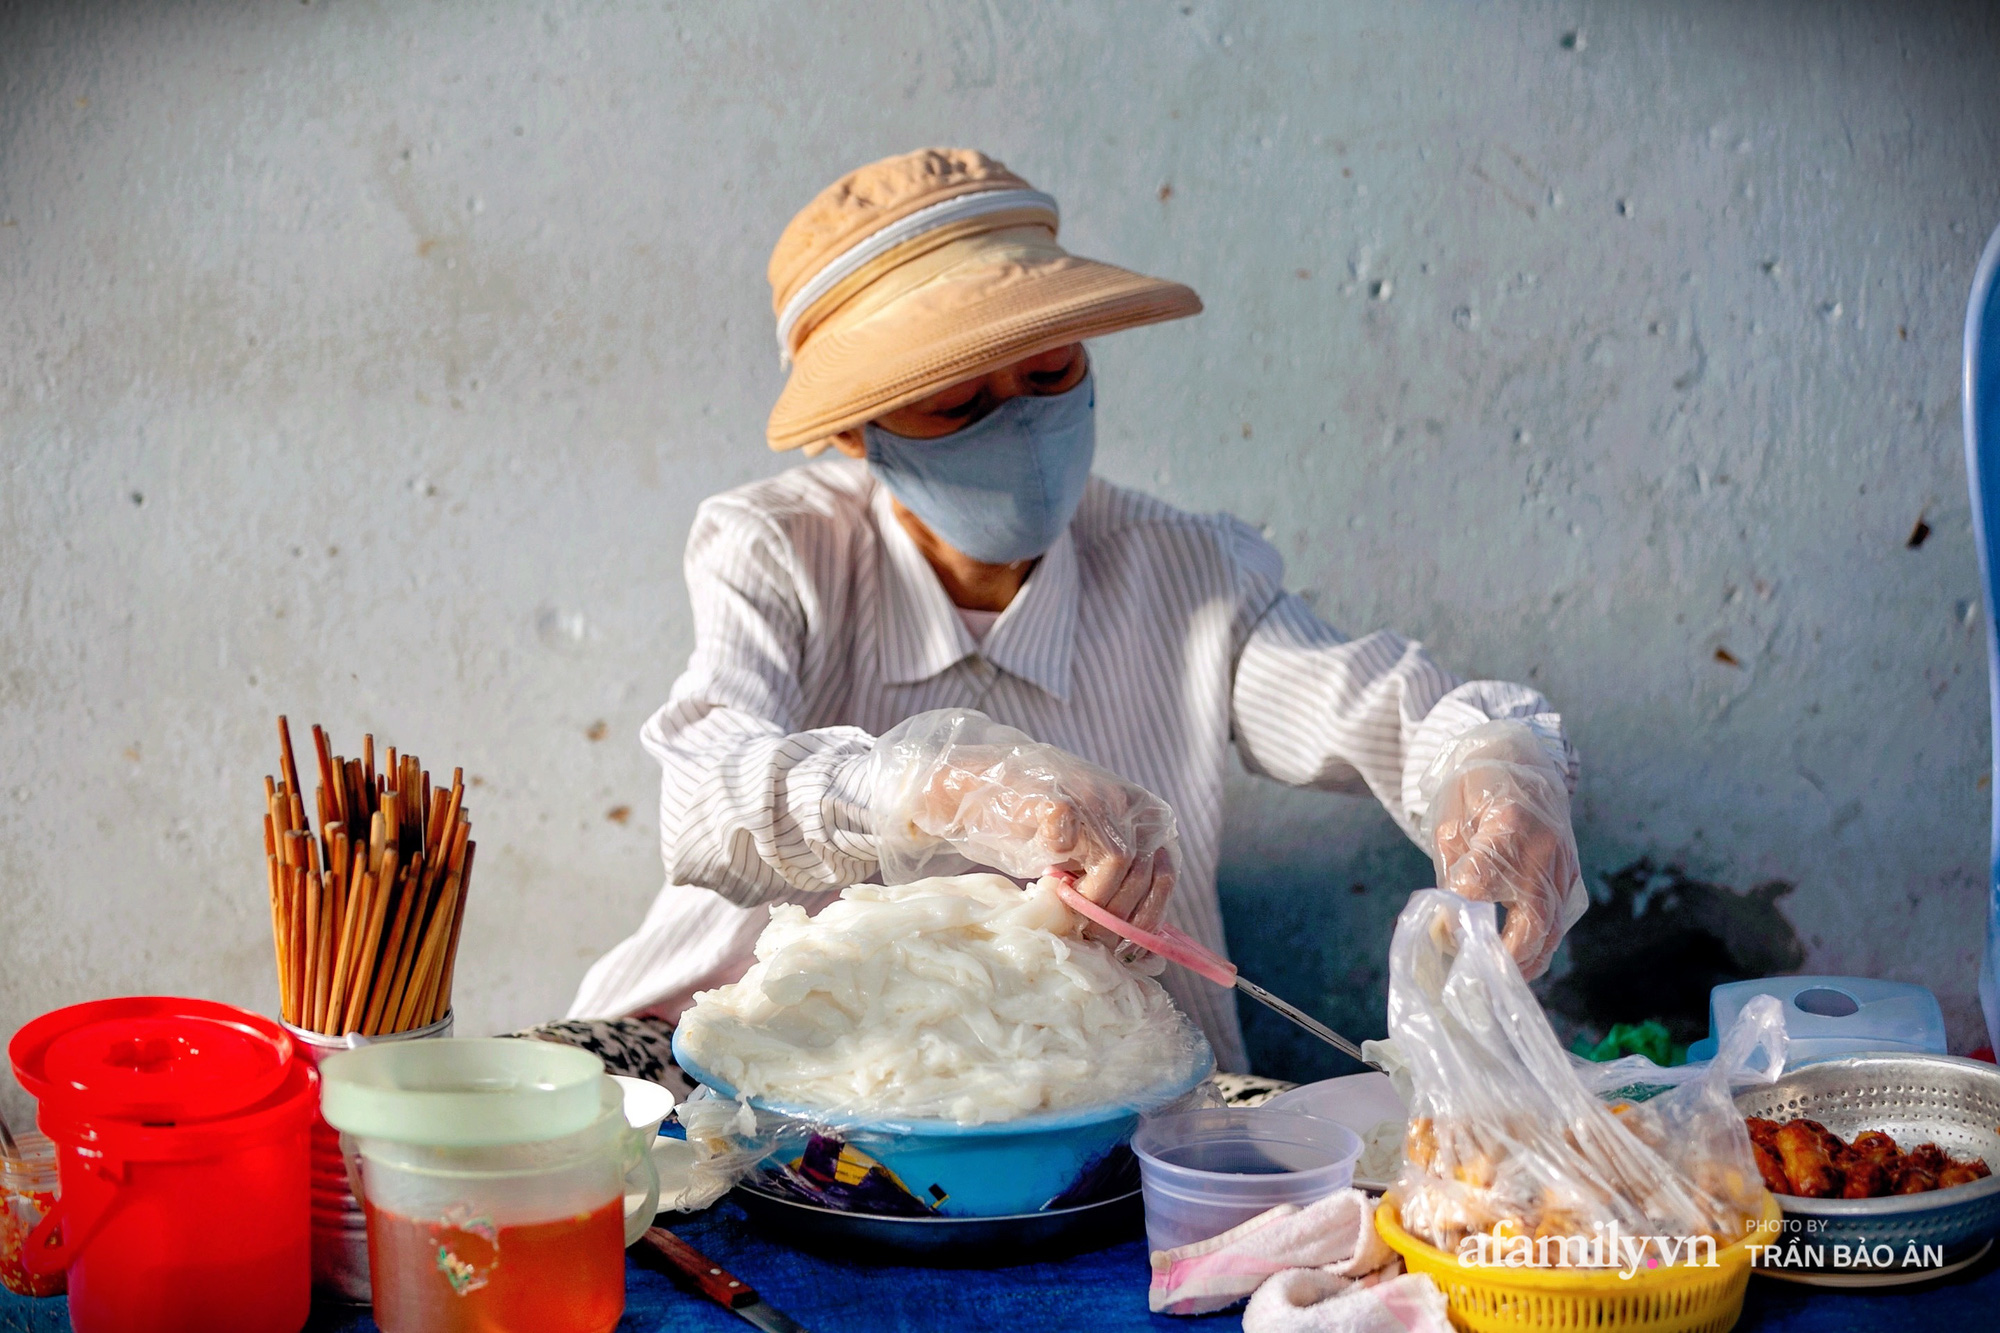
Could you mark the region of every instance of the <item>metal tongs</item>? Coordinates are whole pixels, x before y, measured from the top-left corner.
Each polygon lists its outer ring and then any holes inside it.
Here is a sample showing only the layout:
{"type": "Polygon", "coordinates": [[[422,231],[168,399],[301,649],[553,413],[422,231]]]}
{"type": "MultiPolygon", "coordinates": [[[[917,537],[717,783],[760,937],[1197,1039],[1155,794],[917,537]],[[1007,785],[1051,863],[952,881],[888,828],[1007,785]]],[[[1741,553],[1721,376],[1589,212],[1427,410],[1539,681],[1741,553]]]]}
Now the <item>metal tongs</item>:
{"type": "Polygon", "coordinates": [[[1127,942],[1181,965],[1219,986],[1237,989],[1343,1053],[1375,1070],[1383,1067],[1362,1053],[1361,1047],[1301,1010],[1240,974],[1236,966],[1169,924],[1161,923],[1156,931],[1145,931],[1083,896],[1075,887],[1075,876],[1068,871],[1052,867],[1044,876],[1066,907],[1127,942]]]}

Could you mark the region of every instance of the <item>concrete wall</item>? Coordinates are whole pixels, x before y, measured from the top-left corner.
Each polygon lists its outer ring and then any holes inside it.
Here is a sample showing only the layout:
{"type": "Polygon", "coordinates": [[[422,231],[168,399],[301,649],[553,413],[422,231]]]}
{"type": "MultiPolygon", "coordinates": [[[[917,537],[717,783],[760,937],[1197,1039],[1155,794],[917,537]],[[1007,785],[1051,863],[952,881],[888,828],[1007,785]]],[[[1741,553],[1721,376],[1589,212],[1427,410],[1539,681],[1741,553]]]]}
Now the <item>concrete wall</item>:
{"type": "MultiPolygon", "coordinates": [[[[1929,981],[1969,1046],[1989,792],[1979,600],[1960,457],[1956,358],[1965,292],[1981,239],[2000,218],[2000,32],[1990,9],[1894,4],[952,4],[221,3],[14,4],[0,21],[0,1031],[61,1002],[156,990],[274,1004],[257,821],[277,711],[466,767],[483,850],[459,985],[464,1030],[485,1032],[559,1013],[587,962],[635,922],[658,882],[651,767],[633,740],[690,647],[678,552],[700,497],[778,468],[760,428],[780,381],[762,266],[784,219],[839,170],[926,142],[981,145],[1063,199],[1071,247],[1192,282],[1209,313],[1099,346],[1101,469],[1187,506],[1230,509],[1266,527],[1326,616],[1353,632],[1394,624],[1465,672],[1532,679],[1563,706],[1587,758],[1579,821],[1593,871],[1645,857],[1733,887],[1780,877],[1810,965],[1929,981]]],[[[1304,925],[1321,944],[1279,964],[1307,998],[1364,1026],[1393,908],[1427,870],[1373,810],[1241,781],[1226,881],[1232,929],[1252,957],[1304,925]]]]}

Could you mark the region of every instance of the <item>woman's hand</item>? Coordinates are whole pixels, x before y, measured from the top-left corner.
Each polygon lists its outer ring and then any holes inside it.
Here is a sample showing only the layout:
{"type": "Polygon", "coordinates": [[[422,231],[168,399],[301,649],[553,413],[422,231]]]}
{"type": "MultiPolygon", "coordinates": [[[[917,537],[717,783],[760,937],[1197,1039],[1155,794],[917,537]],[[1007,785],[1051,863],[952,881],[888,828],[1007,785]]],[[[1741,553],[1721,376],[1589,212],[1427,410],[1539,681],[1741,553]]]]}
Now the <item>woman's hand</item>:
{"type": "Polygon", "coordinates": [[[1431,793],[1423,828],[1431,840],[1439,887],[1469,899],[1495,902],[1507,910],[1501,938],[1528,980],[1544,974],[1562,937],[1587,906],[1564,778],[1525,724],[1504,721],[1484,724],[1450,744],[1423,780],[1431,793]]]}
{"type": "Polygon", "coordinates": [[[913,821],[922,829],[960,848],[968,857],[1028,878],[1053,866],[1073,872],[1080,894],[1144,929],[1152,929],[1162,917],[1178,873],[1178,844],[1171,811],[1149,792],[1075,756],[1045,745],[1026,755],[1018,747],[953,746],[924,783],[922,807],[913,821]]]}
{"type": "Polygon", "coordinates": [[[1037,878],[1052,866],[1073,872],[1079,893],[1147,930],[1160,922],[1178,876],[1178,839],[1172,811],[1156,795],[1095,764],[968,710],[940,710],[907,720],[878,741],[871,789],[881,831],[884,879],[903,880],[922,873],[930,850],[941,843],[970,860],[1024,879],[1037,878]]]}

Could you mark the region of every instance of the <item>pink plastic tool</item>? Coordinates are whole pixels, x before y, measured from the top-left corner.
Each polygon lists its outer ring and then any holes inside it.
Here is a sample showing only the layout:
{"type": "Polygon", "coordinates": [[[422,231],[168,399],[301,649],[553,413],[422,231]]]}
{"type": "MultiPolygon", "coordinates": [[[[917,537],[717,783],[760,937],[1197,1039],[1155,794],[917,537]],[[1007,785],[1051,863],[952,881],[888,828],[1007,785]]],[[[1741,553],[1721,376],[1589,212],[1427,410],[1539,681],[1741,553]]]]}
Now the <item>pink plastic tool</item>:
{"type": "Polygon", "coordinates": [[[1242,976],[1236,966],[1169,924],[1162,923],[1153,931],[1144,930],[1087,898],[1076,889],[1073,873],[1051,866],[1044,877],[1066,907],[1113,934],[1192,971],[1221,987],[1238,989],[1350,1057],[1375,1069],[1381,1067],[1363,1054],[1360,1047],[1281,998],[1242,976]]]}
{"type": "Polygon", "coordinates": [[[1238,968],[1171,925],[1162,923],[1155,932],[1146,931],[1087,898],[1076,889],[1074,876],[1068,871],[1050,869],[1047,878],[1066,907],[1110,932],[1168,960],[1190,969],[1219,986],[1234,987],[1238,980],[1238,968]]]}

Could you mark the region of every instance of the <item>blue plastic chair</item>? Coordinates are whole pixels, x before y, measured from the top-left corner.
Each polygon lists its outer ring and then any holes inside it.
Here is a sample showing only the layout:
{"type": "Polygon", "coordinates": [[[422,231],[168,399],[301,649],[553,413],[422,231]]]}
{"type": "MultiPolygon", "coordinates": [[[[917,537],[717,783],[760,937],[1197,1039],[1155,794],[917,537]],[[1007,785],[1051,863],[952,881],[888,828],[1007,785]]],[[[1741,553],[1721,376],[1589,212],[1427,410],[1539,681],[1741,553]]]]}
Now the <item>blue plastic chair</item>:
{"type": "Polygon", "coordinates": [[[1964,428],[1974,536],[1981,569],[1985,601],[1985,628],[1994,737],[1992,791],[1994,802],[1991,874],[1988,879],[1987,928],[1978,986],[1991,1047],[2000,1052],[2000,632],[1996,628],[1996,615],[2000,615],[2000,569],[1996,568],[1992,543],[2000,534],[2000,229],[1987,243],[1975,275],[1968,306],[1964,345],[1964,428]]]}

